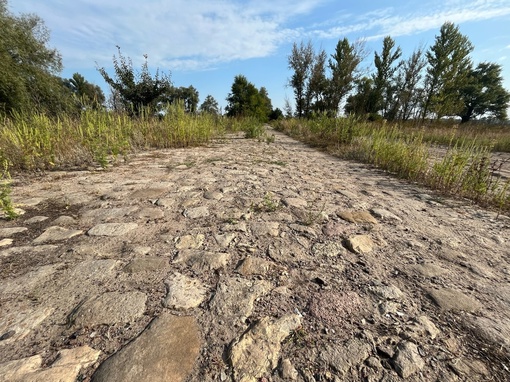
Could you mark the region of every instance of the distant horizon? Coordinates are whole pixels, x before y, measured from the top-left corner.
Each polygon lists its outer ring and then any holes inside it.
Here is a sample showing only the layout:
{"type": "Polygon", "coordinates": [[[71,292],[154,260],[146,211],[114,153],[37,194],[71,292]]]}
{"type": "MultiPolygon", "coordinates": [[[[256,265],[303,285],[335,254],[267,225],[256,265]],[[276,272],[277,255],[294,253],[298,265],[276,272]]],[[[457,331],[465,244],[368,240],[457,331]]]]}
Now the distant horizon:
{"type": "Polygon", "coordinates": [[[63,78],[71,78],[74,73],[80,73],[88,81],[101,87],[108,98],[109,88],[95,67],[103,67],[113,75],[113,56],[117,54],[116,45],[120,46],[123,55],[132,59],[135,71],[140,68],[146,53],[150,70],[169,73],[174,87],[193,86],[199,91],[200,105],[208,94],[213,96],[223,111],[235,76],[241,73],[258,88],[266,87],[274,108],[284,110],[285,98],[294,104],[293,91],[286,85],[291,74],[286,61],[294,43],[311,41],[317,50],[324,49],[328,55],[332,54],[338,41],[346,37],[352,42],[365,39],[368,55],[362,66],[368,72],[373,70],[373,52],[381,50],[383,37],[390,35],[401,48],[404,60],[418,47],[429,48],[443,23],[449,21],[459,26],[460,32],[468,37],[475,48],[471,55],[474,66],[483,61],[493,62],[501,65],[505,88],[510,91],[510,2],[502,0],[475,0],[464,2],[456,0],[411,1],[401,4],[395,0],[380,1],[376,6],[369,0],[360,0],[354,5],[338,3],[332,0],[275,0],[270,3],[251,1],[227,0],[212,2],[178,0],[167,4],[149,0],[141,4],[130,0],[112,0],[107,3],[96,0],[78,0],[70,3],[53,0],[35,3],[30,0],[10,0],[7,7],[12,14],[29,13],[39,15],[50,32],[49,46],[58,50],[62,57],[64,69],[60,74],[63,78]]]}

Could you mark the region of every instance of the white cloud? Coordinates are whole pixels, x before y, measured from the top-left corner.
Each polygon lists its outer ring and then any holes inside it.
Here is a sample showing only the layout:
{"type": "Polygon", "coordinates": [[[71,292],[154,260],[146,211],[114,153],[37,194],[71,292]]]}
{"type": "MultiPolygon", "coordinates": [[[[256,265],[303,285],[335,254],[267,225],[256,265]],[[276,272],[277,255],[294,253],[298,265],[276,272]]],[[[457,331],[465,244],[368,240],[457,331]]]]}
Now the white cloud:
{"type": "Polygon", "coordinates": [[[41,16],[52,31],[51,43],[61,51],[65,64],[75,67],[88,66],[95,61],[101,66],[111,64],[112,55],[116,53],[115,45],[119,45],[127,56],[132,57],[135,64],[140,63],[143,54],[148,54],[151,66],[162,66],[171,63],[178,66],[194,69],[232,60],[256,58],[271,55],[281,43],[295,37],[298,32],[283,26],[288,19],[310,12],[325,0],[274,0],[270,2],[253,0],[249,1],[231,0],[206,1],[200,0],[147,0],[142,2],[130,0],[76,0],[72,2],[61,0],[47,0],[35,5],[29,0],[19,0],[16,5],[19,10],[29,9],[41,16]]]}
{"type": "Polygon", "coordinates": [[[190,70],[207,69],[225,62],[271,56],[282,44],[308,38],[337,39],[352,34],[365,37],[369,40],[388,35],[394,37],[413,34],[432,29],[436,29],[447,20],[457,23],[487,19],[510,15],[510,5],[508,0],[439,0],[394,8],[388,7],[359,14],[355,14],[340,7],[325,15],[320,15],[319,8],[325,4],[336,6],[335,0],[273,0],[269,1],[251,0],[147,0],[143,1],[125,0],[48,0],[35,2],[31,0],[15,0],[16,11],[34,12],[40,16],[51,30],[51,44],[59,49],[63,56],[65,65],[76,69],[89,68],[96,62],[101,66],[110,66],[118,44],[126,56],[132,57],[136,66],[143,60],[143,54],[148,54],[151,67],[159,67],[163,70],[185,69],[190,70]],[[309,15],[315,15],[314,22],[308,22],[309,15]]]}
{"type": "Polygon", "coordinates": [[[340,38],[350,33],[359,32],[365,32],[367,40],[377,39],[389,35],[395,37],[414,34],[433,29],[438,29],[446,20],[458,24],[473,21],[480,21],[510,15],[510,4],[503,0],[477,0],[469,2],[456,0],[443,1],[432,7],[429,3],[426,8],[405,14],[405,10],[399,10],[392,8],[384,8],[362,14],[356,18],[349,24],[343,21],[341,25],[323,30],[314,30],[308,33],[323,38],[340,38]]]}

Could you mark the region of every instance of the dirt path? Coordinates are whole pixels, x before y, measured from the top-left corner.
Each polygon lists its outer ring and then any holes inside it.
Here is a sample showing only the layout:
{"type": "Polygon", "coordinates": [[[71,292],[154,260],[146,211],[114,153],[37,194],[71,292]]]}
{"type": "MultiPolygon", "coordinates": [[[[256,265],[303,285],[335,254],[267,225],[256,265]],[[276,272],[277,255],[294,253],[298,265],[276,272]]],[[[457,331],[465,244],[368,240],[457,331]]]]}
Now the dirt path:
{"type": "Polygon", "coordinates": [[[505,381],[510,379],[510,219],[461,201],[438,197],[423,188],[401,182],[367,166],[340,160],[275,132],[275,143],[267,144],[233,135],[202,148],[151,151],[134,156],[129,162],[104,171],[54,172],[35,178],[15,178],[13,198],[26,213],[15,221],[0,221],[0,380],[19,381],[336,381],[505,381]]]}

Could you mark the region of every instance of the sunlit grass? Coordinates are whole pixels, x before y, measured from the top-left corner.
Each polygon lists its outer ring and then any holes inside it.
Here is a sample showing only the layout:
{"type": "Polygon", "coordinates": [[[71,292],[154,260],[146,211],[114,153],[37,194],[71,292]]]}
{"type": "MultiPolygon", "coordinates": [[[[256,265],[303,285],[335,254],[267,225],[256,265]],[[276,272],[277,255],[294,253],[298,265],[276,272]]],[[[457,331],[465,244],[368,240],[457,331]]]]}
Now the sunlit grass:
{"type": "Polygon", "coordinates": [[[186,147],[207,144],[212,138],[222,135],[226,130],[226,123],[218,116],[207,114],[190,114],[185,112],[182,105],[169,105],[164,114],[158,115],[148,112],[137,118],[133,118],[126,114],[89,110],[82,112],[79,118],[64,115],[56,119],[42,114],[16,115],[3,121],[0,131],[0,156],[6,159],[12,171],[43,170],[74,167],[84,167],[97,164],[103,167],[137,150],[152,148],[186,147]]]}
{"type": "Polygon", "coordinates": [[[483,205],[492,206],[504,212],[510,212],[510,180],[501,178],[498,173],[498,165],[490,155],[495,148],[505,151],[506,147],[510,148],[510,129],[504,127],[474,126],[464,128],[439,123],[431,127],[401,126],[384,122],[375,124],[354,118],[329,118],[322,115],[308,120],[287,119],[276,122],[275,128],[312,145],[321,147],[341,157],[372,164],[399,177],[428,186],[443,193],[471,199],[483,205]]]}

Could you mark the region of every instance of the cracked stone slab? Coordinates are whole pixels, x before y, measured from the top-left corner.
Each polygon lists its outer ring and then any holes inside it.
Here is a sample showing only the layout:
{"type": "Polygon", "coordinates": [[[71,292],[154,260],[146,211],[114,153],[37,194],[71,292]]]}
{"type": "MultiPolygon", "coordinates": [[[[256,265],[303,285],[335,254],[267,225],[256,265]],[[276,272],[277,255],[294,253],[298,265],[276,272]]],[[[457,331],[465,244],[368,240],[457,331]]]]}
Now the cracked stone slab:
{"type": "Polygon", "coordinates": [[[333,241],[329,241],[324,243],[317,243],[313,245],[312,249],[312,253],[316,256],[331,257],[335,257],[343,255],[347,252],[340,242],[333,241]]]}
{"type": "Polygon", "coordinates": [[[71,349],[64,349],[59,352],[57,359],[49,368],[42,368],[42,359],[41,355],[37,355],[30,357],[0,364],[0,380],[12,382],[34,382],[47,381],[70,382],[75,382],[81,369],[85,368],[97,361],[101,352],[88,346],[83,346],[71,349]]]}
{"type": "Polygon", "coordinates": [[[277,222],[255,222],[257,223],[252,223],[251,227],[252,233],[255,236],[261,236],[268,235],[273,237],[277,237],[279,234],[279,223],[277,222]]]}
{"type": "Polygon", "coordinates": [[[142,219],[151,220],[156,220],[161,219],[164,217],[164,213],[161,209],[152,207],[146,207],[137,212],[136,216],[142,219]]]}
{"type": "Polygon", "coordinates": [[[42,266],[21,276],[11,280],[4,280],[0,285],[0,294],[21,294],[23,295],[31,293],[35,290],[40,288],[44,283],[48,282],[62,265],[62,263],[55,264],[42,266]]]}
{"type": "Polygon", "coordinates": [[[425,363],[419,353],[417,345],[411,342],[403,341],[397,346],[397,350],[392,360],[395,369],[401,378],[407,378],[423,369],[425,363]]]}
{"type": "Polygon", "coordinates": [[[425,264],[413,264],[406,267],[406,268],[415,272],[424,277],[428,278],[437,277],[442,275],[449,272],[448,271],[448,270],[439,266],[433,264],[427,263],[423,263],[425,264]]]}
{"type": "Polygon", "coordinates": [[[45,216],[34,216],[31,218],[26,220],[25,223],[28,224],[34,224],[42,222],[48,220],[49,218],[45,216]]]}
{"type": "Polygon", "coordinates": [[[202,234],[198,234],[196,235],[187,235],[179,237],[176,241],[175,245],[176,249],[197,249],[201,247],[206,237],[202,234]]]}
{"type": "Polygon", "coordinates": [[[218,245],[223,248],[227,248],[237,237],[238,236],[234,233],[227,233],[223,234],[215,234],[214,237],[215,240],[218,245]]]}
{"type": "Polygon", "coordinates": [[[143,272],[154,271],[165,268],[168,264],[168,260],[164,258],[156,257],[148,257],[144,258],[138,258],[134,259],[123,268],[123,271],[129,273],[136,273],[143,272]]]}
{"type": "Polygon", "coordinates": [[[338,211],[337,214],[342,219],[352,223],[366,224],[367,223],[372,224],[376,224],[379,222],[367,211],[358,211],[347,210],[343,211],[338,211]]]}
{"type": "Polygon", "coordinates": [[[165,283],[168,289],[167,295],[164,302],[164,306],[175,309],[191,309],[199,306],[205,298],[208,289],[197,279],[193,279],[177,272],[176,271],[165,283]]]}
{"type": "Polygon", "coordinates": [[[402,220],[397,216],[391,212],[381,208],[374,208],[369,211],[374,215],[372,216],[374,216],[382,220],[401,222],[402,220]]]}
{"type": "Polygon", "coordinates": [[[99,208],[85,211],[80,219],[83,221],[91,221],[98,222],[102,221],[105,222],[116,219],[121,219],[125,217],[129,216],[139,209],[137,206],[127,206],[129,207],[103,208],[99,208]]]}
{"type": "Polygon", "coordinates": [[[355,235],[348,238],[346,242],[346,246],[352,251],[359,254],[368,253],[373,251],[375,245],[370,236],[366,235],[355,235]]]}
{"type": "Polygon", "coordinates": [[[230,324],[244,322],[246,318],[251,314],[255,300],[269,291],[271,287],[271,282],[264,280],[257,280],[253,281],[235,277],[228,277],[219,283],[215,294],[210,306],[212,311],[217,315],[221,317],[230,324]]]}
{"type": "Polygon", "coordinates": [[[192,219],[196,219],[206,217],[210,215],[209,207],[205,206],[200,206],[198,207],[194,207],[186,209],[183,214],[186,217],[192,219]]]}
{"type": "Polygon", "coordinates": [[[3,338],[0,342],[0,347],[22,339],[24,338],[34,330],[47,318],[53,313],[55,309],[51,307],[39,307],[35,309],[16,310],[4,312],[0,318],[0,334],[3,338]]]}
{"type": "Polygon", "coordinates": [[[0,247],[3,247],[12,245],[13,241],[13,239],[7,238],[5,239],[1,239],[0,242],[0,247]]]}
{"type": "Polygon", "coordinates": [[[235,271],[244,276],[259,275],[267,275],[271,272],[283,271],[285,268],[271,261],[266,260],[258,257],[248,256],[239,264],[235,271]]]}
{"type": "Polygon", "coordinates": [[[134,199],[146,199],[144,200],[152,199],[156,199],[158,198],[167,192],[168,192],[168,189],[164,188],[146,188],[148,189],[143,189],[137,190],[133,192],[129,195],[129,198],[134,199]]]}
{"type": "Polygon", "coordinates": [[[278,366],[278,361],[281,348],[281,342],[290,335],[291,331],[298,329],[301,325],[301,316],[296,314],[290,314],[275,320],[269,317],[264,317],[249,330],[240,337],[230,348],[230,358],[234,371],[234,378],[236,382],[258,382],[264,375],[269,374],[278,366]]]}
{"type": "Polygon", "coordinates": [[[179,252],[173,262],[174,263],[186,263],[193,270],[198,273],[202,273],[208,271],[220,269],[225,267],[230,259],[231,255],[225,252],[213,252],[189,249],[184,249],[179,252]]]}
{"type": "Polygon", "coordinates": [[[3,238],[9,238],[19,233],[24,232],[28,230],[28,228],[24,227],[12,227],[10,228],[4,228],[0,229],[0,237],[3,238]]]}
{"type": "Polygon", "coordinates": [[[305,208],[308,206],[308,202],[306,200],[299,198],[286,198],[282,200],[283,204],[288,207],[305,208]]]}
{"type": "Polygon", "coordinates": [[[337,344],[327,346],[321,354],[321,358],[339,372],[345,375],[351,367],[355,367],[360,364],[369,357],[372,349],[371,345],[368,343],[356,338],[353,338],[341,345],[337,344]]]}

